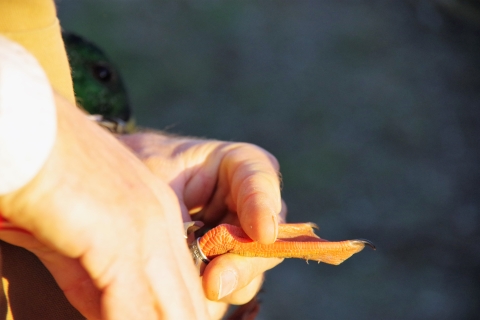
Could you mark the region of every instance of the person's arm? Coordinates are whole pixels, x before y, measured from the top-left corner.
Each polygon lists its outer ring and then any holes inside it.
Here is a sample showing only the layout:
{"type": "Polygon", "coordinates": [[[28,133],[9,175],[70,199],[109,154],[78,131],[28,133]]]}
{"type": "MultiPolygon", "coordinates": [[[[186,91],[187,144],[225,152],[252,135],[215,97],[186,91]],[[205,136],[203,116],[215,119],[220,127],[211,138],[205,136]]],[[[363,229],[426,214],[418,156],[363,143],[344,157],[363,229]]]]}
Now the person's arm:
{"type": "MultiPolygon", "coordinates": [[[[279,166],[276,158],[263,149],[251,144],[219,141],[170,136],[162,133],[138,133],[117,137],[124,143],[140,158],[155,175],[168,183],[176,193],[180,201],[184,221],[201,220],[209,226],[215,226],[221,223],[227,223],[239,226],[253,239],[263,243],[271,243],[275,241],[279,222],[284,221],[286,213],[286,207],[281,200],[280,189],[279,166]]],[[[203,276],[203,287],[210,313],[219,316],[226,304],[243,304],[249,301],[259,290],[263,280],[263,273],[280,263],[282,259],[268,258],[247,258],[232,254],[224,254],[212,260],[205,269],[203,276]]]]}
{"type": "MultiPolygon", "coordinates": [[[[164,183],[153,176],[143,164],[111,135],[87,119],[84,114],[63,97],[53,92],[45,77],[37,76],[43,72],[40,66],[29,65],[25,70],[5,55],[0,63],[8,67],[0,70],[17,70],[0,76],[2,83],[21,86],[25,83],[39,81],[39,86],[10,91],[8,96],[0,96],[1,110],[21,110],[28,118],[30,109],[54,102],[57,129],[53,144],[38,172],[13,188],[5,188],[0,196],[0,213],[15,226],[30,233],[5,230],[0,231],[0,239],[25,248],[36,254],[51,273],[73,306],[90,319],[206,319],[206,311],[200,284],[184,239],[180,209],[174,192],[164,183]],[[22,103],[22,95],[30,95],[38,100],[50,96],[50,101],[38,101],[38,105],[22,103]]],[[[40,133],[27,129],[0,133],[5,135],[0,141],[23,141],[22,148],[30,148],[35,139],[32,135],[40,133]]],[[[15,44],[11,56],[16,57],[29,54],[15,44]]],[[[7,150],[0,145],[1,156],[8,160],[7,150]]],[[[13,165],[17,165],[16,161],[9,161],[13,165]]]]}
{"type": "MultiPolygon", "coordinates": [[[[33,0],[28,2],[18,0],[0,2],[0,15],[10,14],[10,19],[0,19],[0,32],[21,43],[35,55],[45,69],[53,87],[73,103],[74,99],[69,75],[66,71],[68,67],[61,40],[53,2],[48,0],[33,0]],[[25,19],[30,21],[24,24],[25,19]]],[[[264,262],[260,259],[241,259],[238,263],[233,261],[237,258],[226,255],[211,264],[204,278],[204,285],[207,296],[211,299],[216,300],[220,298],[224,301],[234,303],[241,303],[253,295],[258,289],[262,280],[261,273],[279,262],[270,260],[264,262]],[[233,266],[237,278],[236,285],[225,299],[220,296],[225,293],[226,285],[220,286],[219,281],[221,272],[228,266],[233,266]],[[250,272],[239,272],[242,270],[250,270],[250,272]]],[[[268,197],[256,196],[241,200],[239,206],[244,213],[240,215],[247,226],[251,222],[252,228],[250,232],[252,237],[263,242],[273,242],[276,234],[276,219],[279,195],[278,186],[274,183],[273,187],[267,191],[268,197]],[[252,199],[262,199],[277,201],[269,210],[270,205],[252,205],[252,199]]],[[[57,282],[59,275],[63,277],[64,273],[55,271],[60,264],[57,260],[54,264],[42,259],[52,272],[57,275],[57,282]]],[[[274,169],[271,176],[277,177],[274,169]]],[[[175,210],[168,213],[176,216],[175,210]]],[[[37,250],[37,255],[41,254],[42,250],[37,250]]],[[[72,281],[76,277],[70,277],[68,281],[72,281]]],[[[75,295],[79,294],[82,290],[78,289],[75,295]]],[[[68,290],[66,295],[71,294],[72,290],[68,290]]],[[[82,131],[84,129],[76,128],[76,130],[82,131]]],[[[76,301],[82,303],[82,298],[76,301]]],[[[14,240],[18,241],[18,234],[14,240]]],[[[177,160],[183,163],[182,158],[177,160]]],[[[214,310],[219,310],[217,305],[214,310]]],[[[237,165],[233,162],[229,165],[237,165]]],[[[97,162],[93,161],[92,165],[97,162]]]]}

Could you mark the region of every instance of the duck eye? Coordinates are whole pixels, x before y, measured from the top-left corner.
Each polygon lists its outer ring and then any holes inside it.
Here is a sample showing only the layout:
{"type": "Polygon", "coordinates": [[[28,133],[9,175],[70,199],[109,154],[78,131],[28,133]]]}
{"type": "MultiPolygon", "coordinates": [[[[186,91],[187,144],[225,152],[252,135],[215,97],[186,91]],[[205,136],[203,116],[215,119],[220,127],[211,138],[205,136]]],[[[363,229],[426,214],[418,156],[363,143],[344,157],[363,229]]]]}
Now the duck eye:
{"type": "Polygon", "coordinates": [[[112,72],[110,68],[104,65],[94,65],[93,68],[93,73],[96,78],[100,81],[103,82],[107,82],[111,80],[112,76],[112,72]]]}

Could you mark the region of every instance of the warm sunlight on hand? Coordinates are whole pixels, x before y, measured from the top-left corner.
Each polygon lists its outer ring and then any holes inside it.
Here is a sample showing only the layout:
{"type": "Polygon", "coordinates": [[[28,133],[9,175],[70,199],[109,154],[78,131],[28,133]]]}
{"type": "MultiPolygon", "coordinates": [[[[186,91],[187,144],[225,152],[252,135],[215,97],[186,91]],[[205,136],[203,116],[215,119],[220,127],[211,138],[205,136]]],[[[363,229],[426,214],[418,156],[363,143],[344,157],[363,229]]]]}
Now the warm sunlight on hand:
{"type": "Polygon", "coordinates": [[[23,188],[0,197],[0,212],[15,226],[30,232],[0,231],[1,239],[29,250],[35,254],[49,270],[72,305],[89,319],[206,319],[207,313],[198,276],[195,272],[183,235],[181,212],[176,195],[166,183],[157,178],[132,154],[109,134],[87,119],[83,113],[57,95],[58,134],[53,151],[38,175],[23,188]]]}
{"type": "MultiPolygon", "coordinates": [[[[180,199],[184,221],[199,220],[210,226],[226,223],[241,226],[252,239],[264,243],[272,243],[276,240],[278,223],[285,218],[286,208],[281,198],[280,189],[279,166],[277,160],[268,152],[254,145],[243,143],[232,143],[219,141],[184,138],[152,133],[140,133],[119,137],[149,168],[157,176],[170,185],[180,199]]],[[[263,280],[263,272],[277,265],[282,259],[246,258],[231,254],[224,254],[209,263],[203,275],[203,289],[208,300],[236,304],[245,304],[258,292],[263,280]]],[[[210,311],[216,308],[210,304],[210,311]]]]}

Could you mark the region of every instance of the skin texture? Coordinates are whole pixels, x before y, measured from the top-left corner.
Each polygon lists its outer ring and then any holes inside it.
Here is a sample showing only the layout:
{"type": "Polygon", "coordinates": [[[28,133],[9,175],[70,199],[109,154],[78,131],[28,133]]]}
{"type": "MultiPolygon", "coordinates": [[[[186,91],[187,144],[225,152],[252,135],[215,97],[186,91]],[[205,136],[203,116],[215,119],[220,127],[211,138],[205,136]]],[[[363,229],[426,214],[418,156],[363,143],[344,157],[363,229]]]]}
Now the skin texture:
{"type": "MultiPolygon", "coordinates": [[[[266,151],[254,145],[241,143],[230,143],[219,141],[184,138],[149,132],[117,137],[140,158],[155,175],[170,185],[179,199],[184,221],[201,220],[208,226],[215,226],[221,223],[228,223],[242,227],[252,239],[267,244],[275,242],[278,231],[278,221],[282,221],[286,214],[286,208],[281,199],[280,191],[279,166],[275,158],[266,151]]],[[[202,282],[210,314],[220,315],[219,310],[225,309],[226,304],[244,304],[251,300],[258,291],[263,281],[263,273],[280,263],[283,259],[273,258],[247,258],[232,254],[225,254],[208,264],[204,272],[202,282]],[[231,272],[238,280],[232,292],[223,297],[220,296],[220,278],[223,271],[231,272]]]]}
{"type": "Polygon", "coordinates": [[[14,226],[27,230],[31,235],[20,232],[0,231],[0,238],[13,244],[22,246],[36,254],[52,274],[70,302],[88,319],[208,319],[200,283],[184,240],[180,206],[172,189],[165,183],[153,176],[143,164],[108,133],[87,119],[84,114],[61,97],[56,96],[58,123],[58,135],[51,155],[38,175],[26,186],[12,193],[0,197],[0,211],[14,226]]]}
{"type": "MultiPolygon", "coordinates": [[[[71,303],[89,319],[206,319],[207,315],[201,284],[208,299],[225,301],[207,305],[213,319],[225,311],[226,303],[244,303],[257,292],[262,280],[262,273],[278,263],[280,259],[244,258],[227,254],[209,265],[201,283],[183,238],[182,217],[189,219],[189,213],[197,212],[197,216],[208,222],[235,221],[247,229],[249,236],[263,243],[271,243],[276,239],[278,216],[282,211],[276,165],[273,157],[261,149],[248,145],[237,145],[222,143],[201,143],[194,147],[199,142],[163,144],[165,158],[144,157],[160,176],[167,177],[163,181],[154,176],[139,160],[122,146],[109,134],[85,118],[83,113],[75,109],[73,92],[60,34],[53,1],[44,0],[32,1],[27,5],[20,1],[2,1],[1,30],[26,47],[39,61],[45,70],[54,89],[61,93],[62,97],[56,96],[58,123],[58,134],[54,149],[39,174],[22,189],[0,197],[0,211],[14,227],[28,232],[0,231],[0,239],[30,250],[45,264],[71,303]],[[219,275],[226,270],[238,275],[236,290],[224,297],[219,297],[219,275]],[[156,167],[156,160],[159,167],[175,169],[167,173],[156,167]],[[185,154],[176,153],[184,148],[185,154]]],[[[85,97],[100,91],[99,86],[91,89],[87,86],[85,97]]],[[[108,114],[108,108],[104,107],[100,112],[90,108],[89,112],[108,114]]],[[[97,56],[92,60],[97,62],[102,59],[97,56]]],[[[86,106],[85,99],[79,103],[86,106]]]]}
{"type": "Polygon", "coordinates": [[[278,221],[285,216],[286,210],[280,198],[278,167],[275,158],[262,149],[252,145],[170,137],[151,133],[121,136],[121,140],[132,149],[147,167],[125,149],[109,134],[85,118],[83,114],[60,97],[56,96],[59,125],[59,132],[53,153],[38,176],[26,186],[18,191],[0,198],[0,209],[13,228],[21,228],[30,233],[0,230],[0,239],[25,248],[36,254],[52,274],[70,302],[89,319],[120,319],[189,318],[202,319],[206,317],[205,304],[211,319],[221,318],[229,304],[245,304],[257,293],[263,280],[263,272],[277,265],[282,259],[247,258],[232,254],[226,254],[209,263],[201,280],[193,268],[192,259],[186,247],[181,220],[188,221],[193,216],[210,224],[225,222],[246,226],[252,237],[263,243],[275,242],[278,221]],[[220,278],[224,271],[236,275],[236,286],[225,296],[220,296],[220,278]],[[200,280],[203,285],[203,295],[200,288],[200,280]]]}

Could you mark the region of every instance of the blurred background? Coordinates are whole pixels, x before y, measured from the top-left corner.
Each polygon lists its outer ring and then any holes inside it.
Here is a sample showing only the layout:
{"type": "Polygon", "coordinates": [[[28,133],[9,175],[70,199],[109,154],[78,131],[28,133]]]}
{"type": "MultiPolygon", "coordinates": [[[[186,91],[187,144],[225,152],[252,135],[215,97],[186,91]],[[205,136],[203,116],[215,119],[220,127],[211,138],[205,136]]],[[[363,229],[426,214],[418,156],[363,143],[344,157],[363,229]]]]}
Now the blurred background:
{"type": "Polygon", "coordinates": [[[389,1],[381,0],[210,1],[98,0],[57,0],[60,19],[64,29],[83,35],[103,48],[121,71],[128,88],[138,124],[180,134],[258,144],[273,153],[279,160],[283,176],[283,197],[288,203],[290,222],[312,221],[320,226],[319,236],[331,240],[366,238],[377,244],[377,251],[365,250],[338,267],[289,259],[267,274],[259,319],[478,319],[480,315],[479,291],[480,253],[480,165],[480,4],[476,1],[446,0],[389,1]]]}

